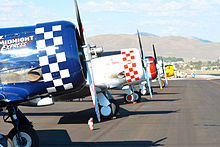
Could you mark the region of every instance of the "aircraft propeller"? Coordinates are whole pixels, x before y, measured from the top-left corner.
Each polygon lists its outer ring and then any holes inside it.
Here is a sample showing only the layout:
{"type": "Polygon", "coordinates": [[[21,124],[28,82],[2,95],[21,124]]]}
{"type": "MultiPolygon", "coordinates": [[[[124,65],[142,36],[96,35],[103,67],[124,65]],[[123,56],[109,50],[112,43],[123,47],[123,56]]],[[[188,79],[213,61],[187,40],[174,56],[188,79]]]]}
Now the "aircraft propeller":
{"type": "Polygon", "coordinates": [[[165,78],[166,82],[166,85],[168,85],[168,81],[167,77],[166,70],[163,58],[162,59],[162,66],[165,78]]]}
{"type": "Polygon", "coordinates": [[[140,49],[141,51],[141,56],[142,64],[144,68],[145,74],[145,78],[147,79],[148,89],[151,97],[152,99],[152,93],[151,89],[150,82],[147,69],[148,69],[147,65],[148,66],[145,62],[145,58],[144,53],[142,46],[140,35],[138,29],[137,31],[138,37],[140,49]]]}
{"type": "Polygon", "coordinates": [[[97,118],[100,123],[100,116],[98,104],[97,96],[95,88],[94,78],[93,73],[91,61],[92,59],[91,53],[91,49],[90,45],[86,42],[86,39],[83,33],[83,29],[82,24],[80,17],[79,11],[78,7],[77,2],[78,1],[74,0],[75,2],[75,8],[76,14],[79,30],[81,43],[85,57],[87,68],[87,76],[89,81],[89,85],[90,91],[92,97],[93,103],[97,117],[97,118]]]}
{"type": "Polygon", "coordinates": [[[160,74],[160,72],[157,68],[157,57],[155,47],[153,43],[152,47],[153,45],[153,50],[155,62],[156,70],[158,76],[160,88],[162,89],[162,84],[160,74]]]}
{"type": "Polygon", "coordinates": [[[157,64],[157,58],[155,48],[154,43],[153,45],[153,54],[154,52],[155,65],[157,64]]]}

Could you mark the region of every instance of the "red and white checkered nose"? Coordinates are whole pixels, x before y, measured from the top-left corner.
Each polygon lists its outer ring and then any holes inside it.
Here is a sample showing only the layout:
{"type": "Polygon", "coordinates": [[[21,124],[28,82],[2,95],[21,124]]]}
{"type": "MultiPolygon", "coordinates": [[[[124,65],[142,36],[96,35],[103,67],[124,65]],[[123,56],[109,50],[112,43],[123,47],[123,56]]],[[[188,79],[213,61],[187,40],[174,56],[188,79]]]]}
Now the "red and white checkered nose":
{"type": "Polygon", "coordinates": [[[132,82],[139,80],[140,80],[140,73],[138,72],[137,61],[138,61],[137,58],[138,58],[135,53],[134,49],[124,49],[123,51],[122,49],[121,55],[122,53],[122,57],[125,73],[127,82],[129,83],[132,82]]]}

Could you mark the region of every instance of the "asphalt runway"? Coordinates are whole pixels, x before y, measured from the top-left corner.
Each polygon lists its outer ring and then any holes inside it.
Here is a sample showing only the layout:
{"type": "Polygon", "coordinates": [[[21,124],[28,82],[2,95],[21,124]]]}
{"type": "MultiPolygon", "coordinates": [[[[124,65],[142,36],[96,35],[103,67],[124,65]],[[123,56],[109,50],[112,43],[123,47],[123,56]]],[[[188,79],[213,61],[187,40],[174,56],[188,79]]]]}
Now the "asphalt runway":
{"type": "MultiPolygon", "coordinates": [[[[115,90],[110,91],[120,104],[120,114],[115,120],[104,120],[103,122],[94,124],[95,131],[89,131],[87,123],[89,118],[95,116],[91,100],[88,97],[81,102],[74,100],[74,102],[57,102],[55,105],[46,107],[36,108],[21,107],[22,112],[24,112],[28,119],[33,122],[35,128],[39,134],[41,147],[115,147],[151,147],[155,146],[178,147],[220,147],[220,84],[219,80],[174,80],[169,82],[169,86],[161,90],[155,85],[153,98],[151,100],[149,96],[143,96],[141,103],[133,104],[123,104],[123,92],[115,90]]],[[[7,134],[13,125],[4,123],[2,119],[0,119],[0,133],[7,134]]]]}

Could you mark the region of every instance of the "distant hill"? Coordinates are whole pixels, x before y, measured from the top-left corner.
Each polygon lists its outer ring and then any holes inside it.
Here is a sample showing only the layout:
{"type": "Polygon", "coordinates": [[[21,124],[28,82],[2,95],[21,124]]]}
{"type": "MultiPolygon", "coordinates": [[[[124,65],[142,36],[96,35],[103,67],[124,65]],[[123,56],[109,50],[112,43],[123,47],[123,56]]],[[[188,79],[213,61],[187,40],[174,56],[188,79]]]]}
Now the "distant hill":
{"type": "MultiPolygon", "coordinates": [[[[152,44],[155,44],[156,49],[158,56],[173,57],[185,58],[183,59],[185,60],[215,60],[220,59],[220,43],[209,42],[205,43],[205,42],[200,40],[191,38],[176,36],[165,37],[149,36],[141,36],[141,38],[145,54],[146,55],[152,55],[152,44]]],[[[106,51],[111,51],[123,49],[128,48],[139,48],[138,40],[136,35],[122,34],[105,34],[107,35],[102,35],[90,37],[87,40],[89,43],[104,47],[105,52],[106,51]]]]}
{"type": "Polygon", "coordinates": [[[201,39],[202,38],[193,37],[194,39],[207,43],[212,43],[212,41],[201,39]]]}
{"type": "MultiPolygon", "coordinates": [[[[160,37],[154,34],[144,32],[140,32],[139,34],[142,36],[147,36],[158,37],[160,37]]],[[[135,34],[136,36],[137,34],[137,33],[135,34]]]]}

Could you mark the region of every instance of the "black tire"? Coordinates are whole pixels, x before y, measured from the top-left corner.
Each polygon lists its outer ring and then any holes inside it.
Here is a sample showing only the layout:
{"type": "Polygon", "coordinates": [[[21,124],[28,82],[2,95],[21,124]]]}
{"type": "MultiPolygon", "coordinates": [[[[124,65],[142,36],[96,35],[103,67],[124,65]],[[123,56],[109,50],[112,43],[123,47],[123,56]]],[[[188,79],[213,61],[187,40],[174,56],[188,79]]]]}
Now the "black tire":
{"type": "MultiPolygon", "coordinates": [[[[151,86],[151,92],[153,96],[153,88],[151,86]]],[[[150,92],[147,94],[150,95],[150,92]]]]}
{"type": "Polygon", "coordinates": [[[124,102],[127,103],[128,103],[127,98],[126,100],[127,94],[124,94],[124,102]]]}
{"type": "Polygon", "coordinates": [[[140,102],[141,98],[141,92],[135,91],[134,93],[135,93],[138,95],[138,99],[137,97],[136,102],[140,102]]]}
{"type": "MultiPolygon", "coordinates": [[[[149,86],[146,86],[147,92],[145,95],[150,95],[150,93],[148,87],[149,86]]],[[[141,93],[141,89],[139,89],[139,92],[141,96],[145,96],[141,93]]],[[[153,95],[153,88],[151,86],[151,92],[153,95]]]]}
{"type": "Polygon", "coordinates": [[[11,139],[4,135],[1,135],[4,137],[0,139],[0,146],[5,147],[14,147],[13,142],[12,143],[11,139]]]}
{"type": "Polygon", "coordinates": [[[166,86],[166,84],[164,82],[163,88],[167,87],[166,86]]]}
{"type": "Polygon", "coordinates": [[[161,79],[162,87],[162,88],[166,87],[166,83],[162,80],[161,79]]]}
{"type": "Polygon", "coordinates": [[[153,88],[151,86],[151,91],[153,95],[153,88]]]}
{"type": "MultiPolygon", "coordinates": [[[[39,147],[39,138],[37,133],[32,127],[27,125],[24,125],[19,127],[22,138],[23,140],[24,138],[24,145],[21,147],[39,147]]],[[[17,147],[19,146],[16,137],[16,131],[14,127],[9,133],[8,136],[13,142],[14,146],[17,147]]]]}
{"type": "MultiPolygon", "coordinates": [[[[133,101],[128,101],[127,98],[128,94],[124,94],[124,102],[127,103],[131,103],[133,101]]],[[[135,100],[134,99],[134,101],[135,101],[135,100]]]]}
{"type": "Polygon", "coordinates": [[[103,115],[101,110],[103,106],[99,105],[100,117],[103,119],[112,119],[113,115],[112,111],[111,104],[110,104],[107,106],[111,108],[111,111],[109,115],[107,116],[103,115]]]}
{"type": "Polygon", "coordinates": [[[119,110],[119,105],[117,101],[113,99],[109,99],[109,100],[111,104],[112,112],[113,116],[116,116],[118,114],[119,110]]]}
{"type": "MultiPolygon", "coordinates": [[[[132,102],[136,102],[134,101],[139,102],[140,102],[141,96],[141,92],[136,91],[133,93],[137,94],[138,98],[137,98],[132,102]]],[[[127,101],[126,96],[127,98],[127,94],[125,94],[124,97],[124,101],[127,103],[132,103],[129,101],[127,101]]]]}
{"type": "Polygon", "coordinates": [[[139,89],[139,93],[142,95],[140,96],[149,95],[149,93],[143,94],[141,93],[141,89],[139,89]]]}

